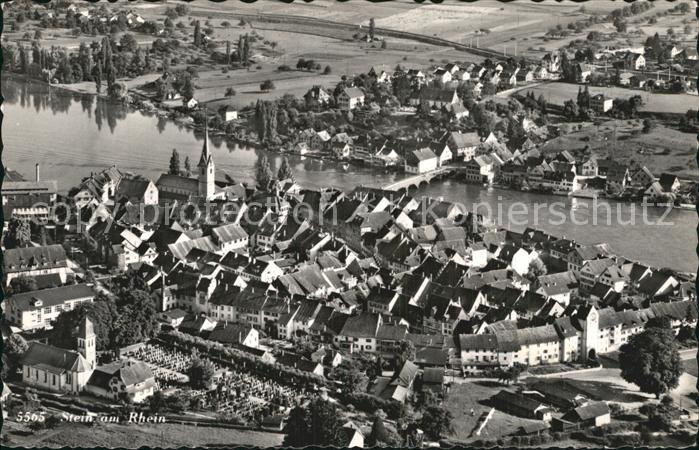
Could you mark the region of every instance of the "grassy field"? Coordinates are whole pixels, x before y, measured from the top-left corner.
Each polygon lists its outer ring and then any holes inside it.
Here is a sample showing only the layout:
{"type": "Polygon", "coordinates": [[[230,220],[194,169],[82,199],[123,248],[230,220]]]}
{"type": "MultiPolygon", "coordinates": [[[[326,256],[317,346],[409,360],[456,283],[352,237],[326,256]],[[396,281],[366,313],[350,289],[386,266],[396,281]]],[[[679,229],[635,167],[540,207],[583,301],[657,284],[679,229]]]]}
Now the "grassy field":
{"type": "Polygon", "coordinates": [[[571,132],[565,132],[559,137],[550,140],[541,148],[547,153],[554,153],[562,150],[566,150],[583,155],[585,148],[598,157],[604,158],[611,154],[614,158],[627,164],[633,161],[646,166],[657,176],[665,172],[670,172],[687,179],[699,179],[699,171],[696,167],[695,157],[696,149],[696,136],[690,133],[686,133],[658,124],[647,133],[642,133],[642,120],[611,120],[603,123],[598,127],[590,123],[582,124],[582,129],[571,132]],[[616,144],[613,142],[616,133],[616,144]]]}
{"type": "Polygon", "coordinates": [[[593,400],[602,401],[628,403],[641,402],[647,399],[645,395],[637,392],[637,388],[621,379],[618,375],[619,371],[614,369],[602,369],[598,371],[578,373],[570,373],[564,374],[559,378],[540,378],[534,377],[526,379],[527,383],[541,382],[550,383],[559,383],[562,379],[593,400]]]}
{"type": "Polygon", "coordinates": [[[487,424],[480,436],[472,435],[478,423],[479,417],[490,410],[490,406],[486,405],[487,400],[506,387],[493,382],[468,382],[452,385],[445,404],[455,417],[453,423],[455,431],[453,438],[458,440],[469,441],[481,439],[486,440],[496,439],[516,432],[518,428],[524,424],[538,421],[521,418],[496,410],[493,416],[487,424]],[[474,415],[471,415],[471,407],[474,411],[474,415]]]}
{"type": "Polygon", "coordinates": [[[64,423],[54,429],[27,436],[19,436],[13,433],[11,426],[17,424],[6,422],[2,432],[10,437],[10,442],[2,446],[9,447],[46,447],[50,448],[71,447],[96,448],[96,447],[115,448],[166,447],[170,448],[189,447],[203,447],[217,445],[248,447],[269,447],[282,445],[283,434],[207,427],[199,427],[177,424],[159,424],[149,425],[127,424],[102,424],[89,428],[84,425],[64,423]]]}
{"type": "MultiPolygon", "coordinates": [[[[220,51],[224,51],[226,40],[235,43],[241,34],[256,33],[260,39],[251,47],[255,63],[247,70],[232,70],[224,74],[222,66],[209,63],[199,64],[196,97],[200,102],[213,102],[244,106],[259,99],[274,99],[286,94],[302,95],[315,84],[331,87],[339,81],[341,74],[351,75],[365,72],[375,64],[391,70],[398,62],[404,66],[425,68],[446,62],[480,62],[480,57],[446,47],[438,47],[407,40],[387,38],[387,49],[380,49],[377,43],[370,44],[352,39],[353,30],[320,30],[307,26],[256,21],[242,26],[232,15],[236,13],[269,13],[273,4],[275,13],[325,19],[357,25],[357,32],[364,33],[370,18],[375,18],[377,26],[437,36],[463,43],[471,42],[477,30],[486,29],[491,32],[479,34],[480,46],[514,53],[514,42],[518,42],[520,54],[532,43],[526,40],[540,38],[554,23],[564,25],[593,13],[606,13],[621,6],[611,2],[599,2],[594,5],[585,5],[585,12],[580,11],[580,5],[569,3],[547,5],[547,16],[541,15],[540,6],[524,3],[513,3],[506,8],[496,0],[487,0],[474,4],[418,4],[409,0],[394,1],[389,4],[367,2],[358,9],[354,3],[339,3],[329,0],[288,4],[264,0],[249,4],[241,3],[189,4],[191,14],[175,19],[175,37],[186,46],[192,41],[192,19],[200,19],[204,25],[213,27],[212,39],[220,51]],[[294,67],[299,58],[313,59],[323,66],[329,65],[332,69],[330,76],[302,71],[278,72],[277,68],[283,64],[294,67]],[[277,88],[268,92],[261,92],[258,85],[265,80],[272,80],[277,88]],[[234,98],[225,98],[225,92],[230,86],[238,92],[234,98]]],[[[75,48],[82,42],[90,42],[99,38],[90,36],[73,36],[65,29],[43,30],[42,45],[75,48]]],[[[127,6],[148,20],[164,21],[164,11],[173,4],[135,4],[127,6]]],[[[570,90],[578,91],[576,86],[558,86],[554,84],[545,87],[546,94],[553,103],[570,98],[570,90]]],[[[661,111],[677,111],[678,95],[667,99],[655,98],[646,108],[661,111]]],[[[6,31],[5,37],[15,43],[35,29],[35,21],[27,21],[18,32],[6,31]]],[[[155,37],[135,33],[136,40],[143,45],[150,45],[155,37]]],[[[183,68],[190,64],[189,58],[181,57],[175,68],[183,68]]],[[[75,88],[87,93],[95,89],[87,84],[75,88]]],[[[682,104],[694,103],[695,98],[680,100],[682,104]]],[[[660,4],[654,11],[666,7],[660,4]]],[[[117,10],[121,6],[109,6],[117,10]]]]}
{"type": "MultiPolygon", "coordinates": [[[[683,94],[652,93],[641,90],[616,87],[602,87],[592,86],[588,88],[591,95],[602,94],[611,98],[628,98],[635,95],[640,95],[645,103],[639,110],[643,111],[663,113],[677,113],[684,114],[689,109],[696,109],[699,97],[695,95],[683,94]]],[[[536,97],[543,95],[550,104],[561,105],[568,100],[577,98],[578,91],[581,86],[577,84],[560,82],[553,82],[536,86],[530,89],[523,89],[518,92],[523,95],[530,91],[535,93],[536,97]]]]}

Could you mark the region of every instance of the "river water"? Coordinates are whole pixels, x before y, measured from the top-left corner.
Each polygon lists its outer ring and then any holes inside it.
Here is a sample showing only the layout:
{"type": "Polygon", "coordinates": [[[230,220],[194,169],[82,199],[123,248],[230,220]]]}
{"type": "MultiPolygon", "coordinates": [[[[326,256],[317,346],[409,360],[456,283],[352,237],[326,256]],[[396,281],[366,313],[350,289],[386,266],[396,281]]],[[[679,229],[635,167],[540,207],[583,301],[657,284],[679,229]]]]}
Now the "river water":
{"type": "MultiPolygon", "coordinates": [[[[142,174],[156,180],[167,169],[172,148],[178,149],[182,163],[187,155],[194,166],[198,161],[204,137],[200,133],[152,114],[136,111],[98,99],[51,88],[41,83],[28,83],[2,78],[4,120],[2,137],[5,148],[2,159],[6,167],[20,172],[29,179],[33,177],[35,164],[40,163],[42,179],[58,179],[59,190],[65,192],[79,183],[82,178],[113,164],[125,171],[142,174]]],[[[673,210],[664,218],[665,210],[602,200],[597,206],[588,200],[493,189],[448,180],[420,189],[419,194],[461,203],[470,211],[479,203],[478,212],[488,212],[494,222],[519,232],[530,225],[559,236],[565,236],[584,243],[608,242],[618,254],[654,265],[696,272],[696,214],[692,211],[673,210]]],[[[298,183],[307,187],[334,187],[349,189],[357,185],[377,185],[393,181],[398,175],[368,168],[342,165],[334,162],[289,156],[298,183]]],[[[211,135],[212,151],[220,178],[224,172],[237,181],[252,181],[254,162],[263,154],[267,155],[275,169],[280,165],[281,157],[263,150],[246,148],[211,135]]]]}

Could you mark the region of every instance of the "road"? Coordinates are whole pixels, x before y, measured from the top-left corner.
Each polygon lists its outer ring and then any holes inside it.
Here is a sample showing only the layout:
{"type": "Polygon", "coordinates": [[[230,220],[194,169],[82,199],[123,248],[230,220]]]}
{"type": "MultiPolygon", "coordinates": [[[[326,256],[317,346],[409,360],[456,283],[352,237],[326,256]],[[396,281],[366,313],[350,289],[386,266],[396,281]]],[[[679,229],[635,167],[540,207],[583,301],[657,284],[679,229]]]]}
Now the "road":
{"type": "Polygon", "coordinates": [[[695,348],[691,348],[691,349],[680,350],[679,352],[682,360],[686,360],[693,359],[697,358],[697,351],[699,351],[695,348]]]}

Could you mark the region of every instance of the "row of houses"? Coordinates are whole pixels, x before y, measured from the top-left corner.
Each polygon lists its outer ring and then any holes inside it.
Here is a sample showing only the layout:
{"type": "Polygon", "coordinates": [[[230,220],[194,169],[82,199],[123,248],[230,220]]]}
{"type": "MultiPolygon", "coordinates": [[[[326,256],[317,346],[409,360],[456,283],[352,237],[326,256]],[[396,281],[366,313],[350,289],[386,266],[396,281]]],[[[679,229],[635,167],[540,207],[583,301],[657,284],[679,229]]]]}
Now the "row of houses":
{"type": "Polygon", "coordinates": [[[649,319],[659,317],[670,318],[676,331],[682,326],[695,326],[697,314],[695,301],[687,301],[653,304],[648,308],[634,311],[630,310],[617,311],[609,307],[598,310],[593,306],[579,306],[567,316],[557,318],[550,324],[527,328],[517,328],[517,324],[511,321],[497,322],[488,326],[482,334],[463,334],[459,336],[459,348],[463,373],[475,374],[494,367],[508,367],[518,363],[527,366],[558,363],[573,362],[595,358],[597,354],[602,354],[616,351],[634,335],[642,331],[645,324],[649,319]]]}

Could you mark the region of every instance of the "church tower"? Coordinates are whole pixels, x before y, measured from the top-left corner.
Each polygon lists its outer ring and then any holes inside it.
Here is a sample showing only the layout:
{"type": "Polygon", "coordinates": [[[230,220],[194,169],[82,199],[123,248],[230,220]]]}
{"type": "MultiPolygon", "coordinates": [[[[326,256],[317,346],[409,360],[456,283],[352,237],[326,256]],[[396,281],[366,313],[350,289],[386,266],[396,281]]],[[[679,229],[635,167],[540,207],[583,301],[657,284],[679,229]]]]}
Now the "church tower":
{"type": "Polygon", "coordinates": [[[593,305],[588,305],[583,308],[583,317],[584,321],[582,323],[583,331],[582,329],[581,356],[583,361],[586,361],[590,359],[596,359],[599,335],[599,313],[593,305]]]}
{"type": "Polygon", "coordinates": [[[211,200],[214,196],[215,190],[215,186],[214,182],[215,178],[215,167],[212,155],[211,155],[208,144],[208,121],[205,126],[205,138],[200,159],[198,166],[199,171],[198,176],[198,193],[200,197],[207,200],[211,200]]]}
{"type": "Polygon", "coordinates": [[[96,366],[96,336],[92,322],[86,317],[85,317],[78,328],[77,347],[78,352],[84,357],[88,364],[88,369],[94,369],[96,366]]]}

